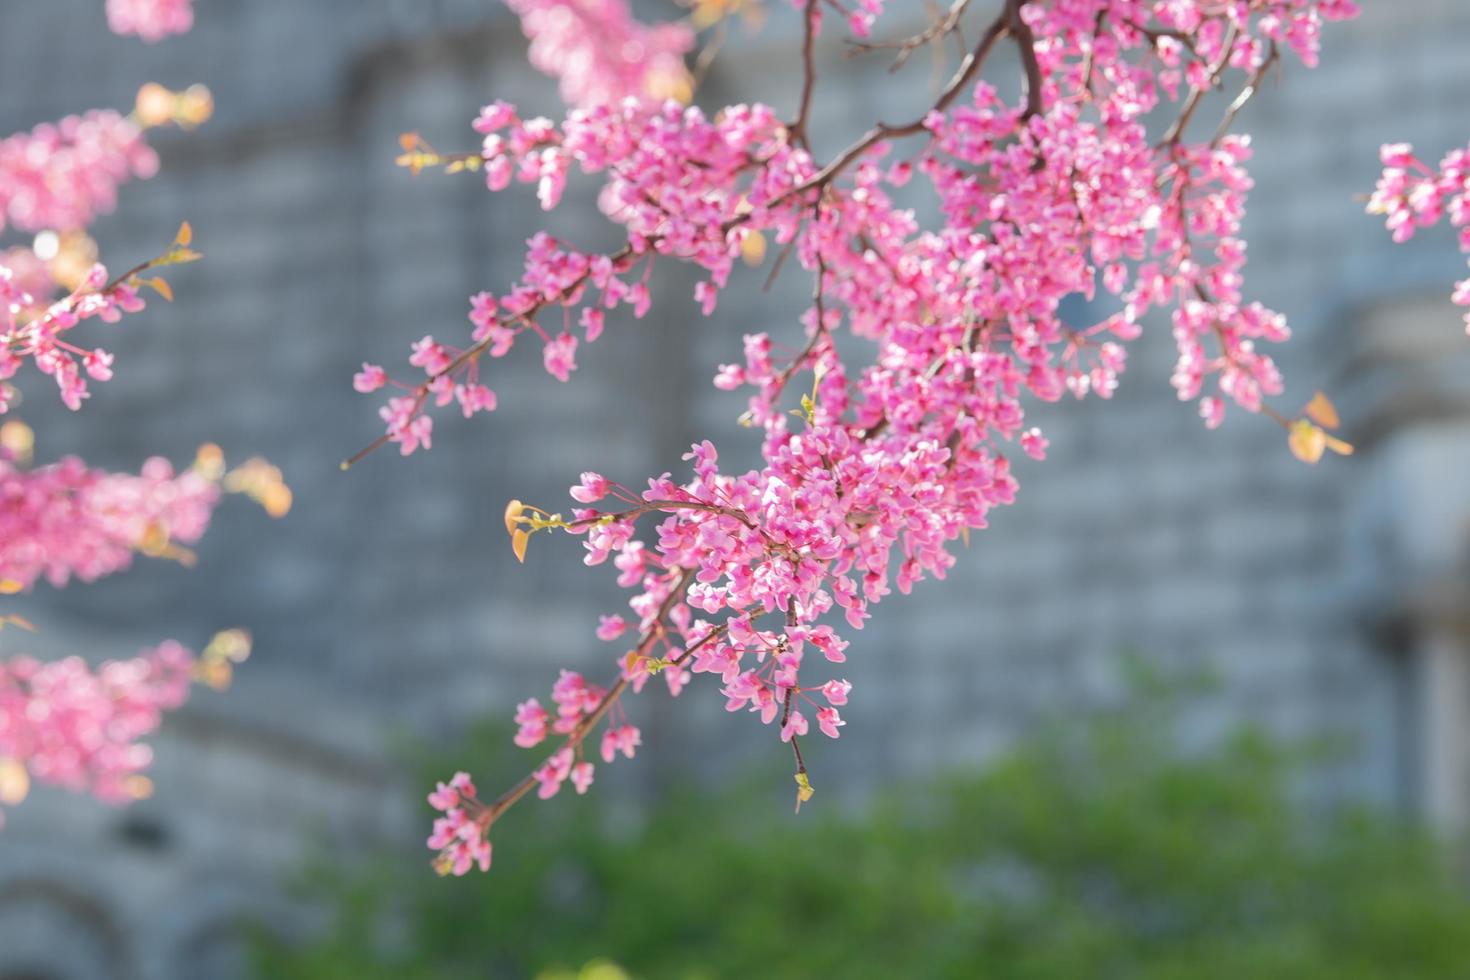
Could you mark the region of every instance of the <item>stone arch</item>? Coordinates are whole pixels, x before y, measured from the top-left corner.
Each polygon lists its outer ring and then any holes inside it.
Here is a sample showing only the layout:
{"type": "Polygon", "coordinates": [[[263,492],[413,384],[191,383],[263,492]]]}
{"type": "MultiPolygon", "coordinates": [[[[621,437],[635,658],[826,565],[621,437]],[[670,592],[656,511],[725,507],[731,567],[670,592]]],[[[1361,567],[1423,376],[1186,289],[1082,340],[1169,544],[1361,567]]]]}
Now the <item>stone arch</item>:
{"type": "Polygon", "coordinates": [[[0,980],[130,980],[136,975],[124,935],[103,903],[85,892],[56,879],[38,876],[10,879],[0,887],[0,980]]]}

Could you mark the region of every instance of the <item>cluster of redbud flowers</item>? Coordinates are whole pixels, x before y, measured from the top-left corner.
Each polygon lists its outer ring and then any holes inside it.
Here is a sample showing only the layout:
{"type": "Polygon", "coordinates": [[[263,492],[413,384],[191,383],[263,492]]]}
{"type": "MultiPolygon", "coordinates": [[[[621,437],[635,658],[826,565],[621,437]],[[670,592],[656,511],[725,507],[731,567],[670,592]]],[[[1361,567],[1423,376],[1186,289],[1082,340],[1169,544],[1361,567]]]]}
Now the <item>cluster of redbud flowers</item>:
{"type": "MultiPolygon", "coordinates": [[[[465,416],[496,407],[480,367],[533,337],[548,373],[567,381],[579,342],[594,342],[621,308],[642,317],[650,303],[647,281],[658,262],[686,262],[702,272],[692,299],[710,316],[739,261],[762,262],[768,237],[815,280],[801,344],[785,348],[764,331],[747,334],[740,357],[718,368],[716,387],[749,392],[741,422],[763,433],[760,468],[726,473],[711,441],[691,447],[692,479],[653,476],[641,492],[589,472],[573,490],[569,517],[513,502],[505,517],[519,559],[533,534],[558,529],[584,537],[586,564],[614,564],[632,616],[604,616],[596,635],[621,646],[616,682],[604,689],[569,671],[553,686],[550,709],[533,698],[518,705],[516,744],[560,743],[533,773],[492,802],[479,802],[463,773],[430,800],[444,813],[430,842],[444,872],[489,866],[488,830],[498,815],[532,789],[548,798],[568,780],[582,793],[594,776],[585,748],[602,724],[601,758],[631,753],[641,737],[622,712],[621,697],[660,673],[675,695],[697,674],[717,674],[729,711],[751,713],[794,748],[799,803],[813,794],[799,742],[813,727],[837,739],[852,685],[822,669],[845,662],[847,645],[829,619],[859,630],[876,602],[953,566],[953,542],[986,525],[991,508],[1011,502],[1017,489],[1008,444],[1039,460],[1049,443],[1026,419],[1028,401],[1111,396],[1150,311],[1169,316],[1179,353],[1171,384],[1214,428],[1230,404],[1281,422],[1293,452],[1306,460],[1352,448],[1327,434],[1337,417],[1324,397],[1291,418],[1268,406],[1284,383],[1265,346],[1289,338],[1284,317],[1245,296],[1243,223],[1250,139],[1227,132],[1235,113],[1286,49],[1315,64],[1322,22],[1356,14],[1348,0],[1223,4],[1193,0],[1008,0],[928,111],[907,124],[878,124],[825,165],[813,157],[805,133],[816,76],[807,55],[807,84],[794,122],[764,104],[731,104],[710,115],[608,75],[602,99],[582,74],[596,66],[539,64],[561,78],[574,106],[563,119],[527,118],[503,101],[485,107],[473,126],[483,139],[478,152],[444,156],[412,134],[404,138],[404,166],[481,173],[492,192],[527,183],[550,211],[576,173],[600,180],[599,209],[627,232],[622,248],[598,255],[540,233],[530,240],[523,276],[506,291],[472,298],[468,340],[421,339],[408,362],[422,374],[404,381],[369,363],[354,380],[359,392],[393,386],[381,438],[408,453],[430,444],[432,408],[458,402],[465,416]],[[1024,95],[1011,100],[978,76],[1000,43],[1015,43],[1025,76],[1024,95]],[[1190,124],[1206,94],[1222,88],[1239,92],[1218,128],[1197,136],[1190,124]],[[937,222],[895,202],[902,188],[922,178],[937,203],[937,222]],[[1091,322],[1069,323],[1060,310],[1075,295],[1105,308],[1091,322]],[[1175,121],[1160,133],[1149,121],[1170,102],[1175,121]],[[840,331],[863,343],[837,345],[840,331]]],[[[543,51],[567,43],[544,5],[523,4],[523,25],[543,51]]],[[[863,38],[883,5],[865,2],[848,11],[851,30],[863,38]]],[[[823,5],[796,0],[810,47],[822,27],[823,5]]],[[[626,6],[574,4],[577,18],[601,8],[626,32],[626,6]]]]}

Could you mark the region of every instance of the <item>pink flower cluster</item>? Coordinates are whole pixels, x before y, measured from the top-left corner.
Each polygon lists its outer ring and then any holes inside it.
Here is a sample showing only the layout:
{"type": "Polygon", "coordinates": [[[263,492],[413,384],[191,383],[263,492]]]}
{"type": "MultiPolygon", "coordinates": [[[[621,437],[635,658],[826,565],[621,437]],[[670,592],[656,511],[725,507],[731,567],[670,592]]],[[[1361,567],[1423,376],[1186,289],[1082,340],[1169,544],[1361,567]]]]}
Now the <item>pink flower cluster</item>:
{"type": "Polygon", "coordinates": [[[106,11],[109,26],[112,31],[120,35],[136,35],[146,42],[156,42],[170,35],[187,33],[193,25],[193,0],[107,0],[106,11]]]}
{"type": "Polygon", "coordinates": [[[533,67],[560,80],[561,95],[568,104],[585,105],[616,102],[628,97],[668,97],[687,87],[687,74],[681,57],[693,47],[694,35],[684,24],[644,25],[633,18],[627,0],[506,0],[508,6],[519,16],[525,35],[531,40],[529,55],[533,67]]]}
{"type": "MultiPolygon", "coordinates": [[[[531,240],[524,277],[505,294],[473,299],[471,342],[457,349],[422,340],[409,360],[426,374],[390,405],[386,435],[407,453],[422,442],[429,396],[446,405],[458,384],[476,383],[480,356],[503,357],[527,331],[541,337],[546,369],[565,381],[576,347],[574,319],[590,342],[621,306],[641,317],[649,303],[645,281],[659,260],[689,263],[702,272],[693,299],[709,316],[754,237],[771,237],[815,282],[796,347],[758,331],[745,336],[742,355],[717,370],[716,387],[748,392],[743,422],[762,432],[762,466],[726,473],[712,442],[692,446],[690,478],[653,477],[641,493],[590,472],[574,487],[571,519],[513,504],[506,517],[519,557],[532,533],[557,527],[585,537],[586,564],[614,563],[633,616],[603,619],[596,635],[617,640],[636,622],[638,636],[618,659],[620,678],[605,692],[566,672],[553,691],[555,718],[534,699],[519,705],[516,744],[530,748],[555,733],[564,740],[532,775],[479,814],[477,834],[532,787],[550,797],[568,777],[582,790],[592,777],[583,746],[604,719],[603,759],[637,744],[637,730],[615,715],[621,694],[661,672],[674,695],[696,674],[718,674],[728,711],[752,714],[794,747],[800,801],[812,793],[799,743],[814,727],[837,739],[852,685],[831,675],[848,648],[832,619],[860,630],[873,604],[955,564],[954,545],[1018,492],[1009,447],[1044,458],[1047,438],[1026,420],[1028,401],[1112,394],[1150,311],[1169,315],[1179,353],[1172,384],[1214,427],[1230,401],[1253,413],[1283,387],[1274,363],[1257,346],[1287,339],[1285,319],[1244,296],[1241,226],[1249,180],[1249,139],[1226,133],[1235,112],[1286,47],[1310,64],[1316,59],[1322,22],[1356,12],[1347,0],[1220,3],[1215,0],[1010,0],[928,112],[907,125],[877,125],[825,165],[806,148],[803,117],[788,125],[767,105],[730,105],[715,114],[645,99],[577,106],[561,121],[525,119],[503,102],[486,107],[474,126],[485,138],[478,160],[491,190],[532,183],[544,208],[555,208],[573,171],[601,178],[601,209],[626,229],[626,245],[610,255],[587,255],[541,234],[531,240]],[[1014,42],[1026,81],[1014,102],[977,76],[993,48],[1014,42]],[[896,188],[922,178],[939,204],[933,223],[895,203],[896,188]],[[1213,90],[1242,93],[1223,120],[1194,121],[1213,90]],[[1060,311],[1076,295],[1104,305],[1094,322],[1070,323],[1060,311]],[[543,314],[563,324],[555,337],[537,321],[543,314]],[[1172,125],[1155,123],[1172,101],[1172,125]]],[[[388,381],[382,368],[365,366],[359,391],[388,381]]],[[[813,33],[818,10],[798,2],[813,33]]]]}
{"type": "Polygon", "coordinates": [[[19,133],[0,140],[0,231],[9,224],[25,231],[82,229],[99,214],[109,212],[115,207],[118,186],[132,178],[147,179],[158,170],[158,156],[144,140],[142,127],[112,110],[95,110],[79,116],[69,116],[56,123],[44,123],[28,133],[19,133]]]}
{"type": "MultiPolygon", "coordinates": [[[[95,318],[108,323],[117,323],[124,313],[140,312],[146,305],[129,282],[109,283],[106,267],[95,265],[83,283],[74,291],[25,323],[19,318],[38,301],[22,289],[9,268],[0,264],[0,383],[14,376],[28,357],[40,372],[53,376],[66,407],[76,411],[88,395],[88,380],[105,381],[112,377],[113,355],[100,348],[81,348],[63,339],[63,334],[84,321],[95,318]]],[[[0,415],[8,410],[7,388],[0,384],[0,415]]]]}
{"type": "Polygon", "coordinates": [[[442,874],[463,875],[476,865],[483,871],[489,871],[492,855],[492,845],[485,836],[484,809],[477,799],[475,787],[469,775],[459,771],[448,784],[441,782],[428,798],[430,805],[445,815],[435,820],[430,846],[440,851],[440,857],[436,862],[436,868],[442,874]]]}
{"type": "Polygon", "coordinates": [[[171,640],[132,659],[106,661],[93,670],[80,656],[47,663],[23,655],[0,661],[0,760],[23,766],[31,778],[75,791],[87,791],[107,802],[123,802],[146,794],[146,783],[139,784],[140,773],[151,763],[151,749],[138,741],[158,727],[162,712],[178,707],[188,696],[195,659],[193,653],[171,640]]]}
{"type": "Polygon", "coordinates": [[[28,589],[40,577],[59,588],[75,577],[87,582],[128,568],[139,548],[158,550],[172,542],[193,543],[203,535],[220,494],[219,484],[193,469],[177,474],[167,459],[149,458],[138,475],[91,470],[75,456],[36,469],[21,469],[0,450],[0,579],[28,589]]]}
{"type": "MultiPolygon", "coordinates": [[[[1459,250],[1470,255],[1470,147],[1457,149],[1446,154],[1437,168],[1431,168],[1415,156],[1410,144],[1390,144],[1382,147],[1381,156],[1384,170],[1368,206],[1368,211],[1386,215],[1386,225],[1396,243],[1408,241],[1419,229],[1433,226],[1448,214],[1450,224],[1458,230],[1459,250]]],[[[1452,298],[1457,305],[1470,306],[1470,276],[1456,283],[1452,298]]],[[[1470,312],[1466,312],[1465,321],[1470,334],[1470,312]]]]}

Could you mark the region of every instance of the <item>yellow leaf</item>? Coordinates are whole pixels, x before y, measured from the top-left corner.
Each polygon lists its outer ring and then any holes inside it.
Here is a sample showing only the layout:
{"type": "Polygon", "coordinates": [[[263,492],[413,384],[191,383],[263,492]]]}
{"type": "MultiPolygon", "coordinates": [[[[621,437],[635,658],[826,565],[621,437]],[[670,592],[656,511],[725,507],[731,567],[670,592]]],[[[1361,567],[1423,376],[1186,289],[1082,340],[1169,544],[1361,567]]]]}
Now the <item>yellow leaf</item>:
{"type": "Polygon", "coordinates": [[[650,72],[644,77],[644,89],[648,95],[661,100],[672,99],[682,104],[689,104],[693,95],[693,78],[681,65],[673,69],[650,72]]]}
{"type": "Polygon", "coordinates": [[[193,235],[191,224],[187,221],[183,221],[175,238],[175,245],[179,247],[187,247],[192,243],[193,235]]]}
{"type": "Polygon", "coordinates": [[[516,531],[516,526],[525,510],[525,506],[521,501],[513,499],[507,504],[504,515],[505,524],[508,534],[514,535],[516,531]]]}
{"type": "Polygon", "coordinates": [[[173,119],[182,127],[188,129],[196,127],[209,120],[213,113],[214,105],[212,94],[208,88],[201,84],[194,84],[179,95],[173,119]]]}
{"type": "Polygon", "coordinates": [[[19,615],[15,614],[0,616],[0,629],[7,625],[14,625],[31,632],[38,632],[37,628],[30,621],[19,615]]]}
{"type": "Polygon", "coordinates": [[[18,580],[7,578],[0,578],[0,594],[7,595],[19,593],[24,588],[24,584],[18,580]]]}
{"type": "Polygon", "coordinates": [[[171,288],[167,282],[162,277],[155,277],[144,282],[152,288],[167,301],[172,302],[174,298],[171,288]]]}
{"type": "Polygon", "coordinates": [[[814,789],[811,784],[806,772],[802,771],[795,774],[794,779],[798,786],[796,811],[799,812],[801,804],[810,800],[814,794],[814,789]]]}
{"type": "Polygon", "coordinates": [[[1306,419],[1299,419],[1291,423],[1288,432],[1288,445],[1293,455],[1300,460],[1309,464],[1316,464],[1321,458],[1326,448],[1328,438],[1321,428],[1306,419]]]}
{"type": "Polygon", "coordinates": [[[4,758],[0,760],[0,803],[7,805],[14,805],[23,801],[28,794],[30,783],[29,774],[23,765],[14,759],[4,758]]]}
{"type": "Polygon", "coordinates": [[[1353,445],[1329,435],[1325,437],[1326,447],[1338,455],[1349,456],[1353,454],[1354,450],[1353,445]]]}
{"type": "Polygon", "coordinates": [[[225,458],[222,450],[217,444],[207,443],[199,446],[194,464],[194,469],[207,479],[213,481],[220,480],[224,472],[225,458]]]}
{"type": "Polygon", "coordinates": [[[271,484],[263,490],[260,496],[260,504],[270,517],[279,519],[289,513],[293,503],[293,494],[289,487],[283,482],[276,482],[271,484]]]}
{"type": "Polygon", "coordinates": [[[1305,415],[1325,429],[1336,429],[1340,424],[1340,418],[1334,406],[1324,393],[1317,391],[1304,409],[1305,415]]]}
{"type": "Polygon", "coordinates": [[[765,258],[766,252],[766,238],[760,231],[747,233],[741,243],[741,250],[742,258],[748,266],[759,266],[765,258]]]}
{"type": "Polygon", "coordinates": [[[529,533],[521,529],[516,529],[512,534],[512,546],[514,554],[519,562],[524,562],[529,538],[529,533]]]}
{"type": "Polygon", "coordinates": [[[15,418],[0,425],[0,447],[10,452],[13,458],[23,463],[28,462],[33,454],[34,446],[34,431],[27,425],[15,418]]]}
{"type": "Polygon", "coordinates": [[[146,527],[136,546],[139,551],[151,557],[161,557],[168,548],[170,539],[167,528],[161,522],[152,521],[146,527]]]}
{"type": "Polygon", "coordinates": [[[161,126],[169,122],[173,115],[173,109],[176,98],[175,93],[158,83],[148,82],[140,88],[135,102],[134,115],[141,126],[146,129],[161,126]]]}
{"type": "Polygon", "coordinates": [[[251,649],[251,634],[243,629],[235,628],[217,632],[204,649],[202,656],[212,659],[222,659],[237,663],[244,662],[249,656],[251,649]]]}

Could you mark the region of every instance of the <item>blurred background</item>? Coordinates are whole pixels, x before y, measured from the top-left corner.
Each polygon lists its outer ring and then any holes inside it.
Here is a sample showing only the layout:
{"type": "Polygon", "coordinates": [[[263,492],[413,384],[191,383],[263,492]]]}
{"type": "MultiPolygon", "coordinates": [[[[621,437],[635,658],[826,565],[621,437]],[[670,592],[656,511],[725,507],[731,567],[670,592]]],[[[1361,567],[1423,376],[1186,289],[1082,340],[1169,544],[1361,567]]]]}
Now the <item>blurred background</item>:
{"type": "MultiPolygon", "coordinates": [[[[525,239],[544,226],[590,250],[617,243],[585,184],[548,217],[526,187],[491,196],[476,176],[412,175],[394,166],[398,134],[412,129],[443,150],[475,146],[468,122],[494,97],[555,115],[555,82],[530,70],[518,23],[494,0],[198,0],[195,31],[153,46],[109,35],[98,0],[0,2],[0,134],[94,107],[128,108],[143,82],[211,87],[216,116],[198,132],[158,134],[161,175],[124,188],[117,211],[94,226],[104,259],[119,268],[157,253],[186,218],[206,259],[171,276],[177,299],[113,329],[118,375],[74,415],[44,391],[24,404],[42,462],[75,452],[106,468],[135,469],[151,453],[185,462],[206,441],[280,465],[297,504],[279,523],[244,505],[221,507],[193,570],[155,561],[102,582],[28,596],[31,651],[120,657],[167,636],[196,645],[228,625],[251,629],[256,650],[228,693],[199,692],[156,736],[155,796],[123,810],[39,788],[0,832],[0,979],[522,975],[607,956],[639,976],[1215,976],[1295,976],[1363,945],[1324,976],[1470,976],[1470,919],[1451,881],[1470,814],[1470,345],[1448,293],[1465,268],[1444,228],[1397,247],[1364,208],[1382,142],[1409,141],[1433,161],[1468,136],[1470,6],[1456,0],[1368,4],[1361,20],[1329,29],[1320,70],[1291,65],[1240,117],[1255,143],[1247,293],[1288,314],[1297,336],[1280,353],[1291,408],[1326,389],[1358,454],[1309,468],[1290,457],[1278,428],[1237,413],[1211,434],[1167,384],[1175,353],[1166,325],[1142,337],[1114,400],[1038,407],[1050,459],[1018,462],[1022,490],[943,581],[888,600],[848,651],[854,697],[841,743],[811,746],[815,801],[793,819],[788,759],[769,732],[722,711],[714,684],[630,706],[645,739],[639,762],[600,770],[595,797],[527,807],[497,831],[496,869],[485,880],[440,882],[427,869],[428,781],[464,765],[491,794],[530,766],[501,729],[476,727],[548,688],[560,666],[610,670],[592,628],[624,601],[604,569],[584,569],[575,541],[542,541],[519,567],[500,518],[510,497],[556,506],[584,468],[632,484],[681,464],[688,443],[709,436],[729,459],[754,454],[755,436],[733,424],[743,400],[707,384],[749,331],[791,338],[809,286],[792,267],[766,296],[752,269],[706,321],[681,270],[662,266],[650,318],[613,320],[564,387],[523,350],[493,367],[501,411],[473,422],[440,418],[433,450],[406,461],[384,451],[346,474],[337,463],[378,434],[377,401],[350,389],[363,359],[398,368],[416,338],[466,336],[468,297],[518,274],[525,239]]],[[[895,80],[882,59],[844,58],[834,43],[823,56],[814,139],[824,159],[878,117],[909,117],[932,92],[922,57],[895,80]]],[[[794,13],[775,2],[759,37],[735,28],[699,95],[712,105],[761,99],[789,111],[800,85],[794,13]]],[[[893,4],[879,34],[899,36],[922,23],[922,5],[893,4]]]]}

